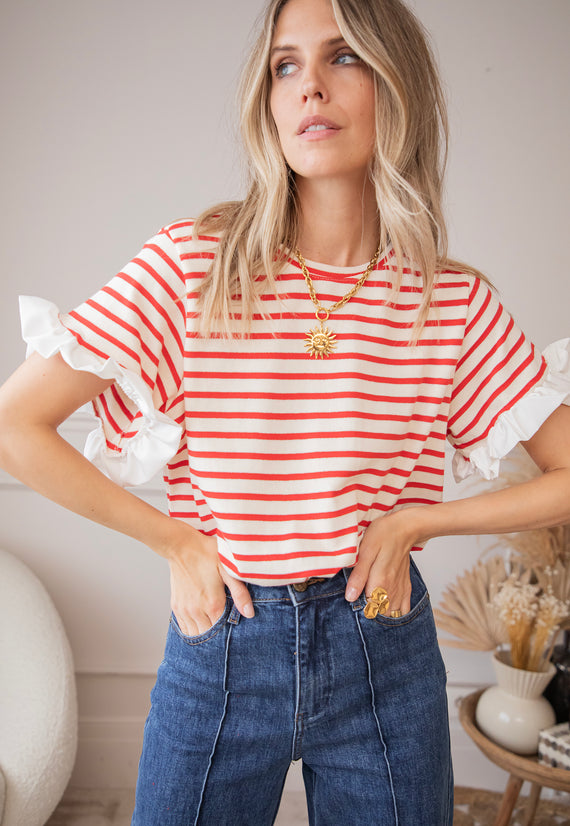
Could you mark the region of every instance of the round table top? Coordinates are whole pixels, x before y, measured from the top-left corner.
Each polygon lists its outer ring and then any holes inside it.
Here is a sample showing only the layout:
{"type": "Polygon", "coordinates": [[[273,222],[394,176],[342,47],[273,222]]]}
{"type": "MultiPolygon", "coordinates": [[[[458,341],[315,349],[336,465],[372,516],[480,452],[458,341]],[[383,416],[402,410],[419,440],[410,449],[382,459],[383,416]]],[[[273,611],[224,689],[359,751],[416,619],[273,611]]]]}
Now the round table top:
{"type": "Polygon", "coordinates": [[[466,732],[488,759],[511,774],[546,787],[564,791],[570,791],[570,770],[556,768],[538,763],[537,756],[524,756],[516,754],[494,743],[479,730],[475,722],[475,711],[478,699],[485,689],[481,689],[462,698],[458,701],[459,715],[460,722],[466,732]]]}

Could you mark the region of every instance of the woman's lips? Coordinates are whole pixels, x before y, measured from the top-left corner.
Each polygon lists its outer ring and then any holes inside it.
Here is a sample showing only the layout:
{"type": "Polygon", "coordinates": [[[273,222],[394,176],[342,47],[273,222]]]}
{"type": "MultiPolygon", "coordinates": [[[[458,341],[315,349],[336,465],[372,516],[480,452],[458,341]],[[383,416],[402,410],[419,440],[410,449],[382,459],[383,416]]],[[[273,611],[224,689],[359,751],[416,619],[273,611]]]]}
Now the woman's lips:
{"type": "Polygon", "coordinates": [[[339,125],[330,119],[314,115],[304,118],[300,123],[297,131],[297,135],[305,137],[316,137],[316,138],[329,136],[340,129],[339,125]]]}

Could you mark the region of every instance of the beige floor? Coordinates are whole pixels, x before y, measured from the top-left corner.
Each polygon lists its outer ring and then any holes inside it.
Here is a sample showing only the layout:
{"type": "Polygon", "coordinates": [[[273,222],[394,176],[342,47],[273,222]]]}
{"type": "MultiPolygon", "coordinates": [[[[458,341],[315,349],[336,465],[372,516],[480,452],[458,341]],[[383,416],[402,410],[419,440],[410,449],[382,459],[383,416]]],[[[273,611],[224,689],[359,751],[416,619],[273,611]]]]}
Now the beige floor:
{"type": "MultiPolygon", "coordinates": [[[[108,790],[100,791],[68,790],[56,811],[45,826],[130,826],[133,801],[133,791],[108,790]]],[[[289,793],[283,801],[275,826],[304,826],[308,824],[304,793],[289,793]]]]}
{"type": "MultiPolygon", "coordinates": [[[[105,790],[100,792],[92,790],[85,791],[72,789],[68,791],[46,826],[130,826],[133,796],[132,791],[105,790]]],[[[454,822],[454,826],[492,826],[501,795],[473,789],[457,789],[454,822]]],[[[570,826],[570,798],[565,796],[556,801],[541,800],[534,822],[534,826],[570,826]]],[[[275,826],[307,826],[306,806],[303,793],[289,792],[284,800],[275,826]]],[[[524,822],[524,797],[515,813],[511,826],[521,826],[524,822]]]]}

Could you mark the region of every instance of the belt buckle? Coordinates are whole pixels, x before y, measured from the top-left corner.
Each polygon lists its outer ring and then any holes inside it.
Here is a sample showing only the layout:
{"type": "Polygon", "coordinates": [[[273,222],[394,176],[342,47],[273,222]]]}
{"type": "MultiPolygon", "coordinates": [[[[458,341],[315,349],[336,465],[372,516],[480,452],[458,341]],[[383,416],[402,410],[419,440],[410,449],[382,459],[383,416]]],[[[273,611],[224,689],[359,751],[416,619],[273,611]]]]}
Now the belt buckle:
{"type": "Polygon", "coordinates": [[[314,584],[325,581],[325,578],[311,577],[306,580],[302,582],[298,583],[294,583],[292,587],[296,591],[302,593],[306,591],[308,587],[314,584]]]}

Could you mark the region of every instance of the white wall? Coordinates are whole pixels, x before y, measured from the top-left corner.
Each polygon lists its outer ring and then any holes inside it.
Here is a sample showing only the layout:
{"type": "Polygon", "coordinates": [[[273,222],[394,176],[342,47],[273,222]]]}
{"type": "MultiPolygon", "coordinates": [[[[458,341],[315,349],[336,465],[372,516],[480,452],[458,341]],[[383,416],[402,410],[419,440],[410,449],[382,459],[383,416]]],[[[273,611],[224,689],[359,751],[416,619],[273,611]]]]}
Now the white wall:
{"type": "MultiPolygon", "coordinates": [[[[260,8],[261,0],[211,0],[203,4],[182,0],[54,0],[4,0],[0,8],[1,209],[3,301],[0,306],[0,378],[6,377],[23,357],[17,318],[17,295],[23,293],[42,295],[67,309],[86,297],[116,272],[163,223],[195,213],[210,202],[239,195],[241,177],[233,117],[235,81],[251,24],[260,8]]],[[[563,0],[415,0],[415,8],[433,36],[448,91],[452,137],[447,196],[453,254],[490,274],[516,319],[539,346],[569,335],[568,312],[567,231],[570,172],[567,160],[569,121],[568,97],[570,4],[563,0]]],[[[68,629],[79,675],[82,735],[77,781],[85,785],[122,779],[112,768],[113,755],[136,751],[149,677],[160,659],[168,609],[168,574],[164,563],[143,547],[66,513],[0,476],[1,545],[26,560],[48,586],[68,629]]],[[[436,603],[444,585],[471,563],[483,547],[473,538],[434,540],[419,560],[436,603]]],[[[488,655],[445,649],[452,697],[492,678],[488,655]]],[[[461,782],[501,785],[503,779],[480,758],[475,772],[461,772],[461,782]]],[[[89,425],[79,415],[64,427],[69,438],[80,443],[89,425]]],[[[472,752],[454,722],[458,763],[472,752]]],[[[161,501],[158,483],[141,492],[155,504],[161,501]]],[[[466,495],[450,485],[448,495],[466,495]]],[[[135,768],[123,760],[129,777],[135,768]]]]}

